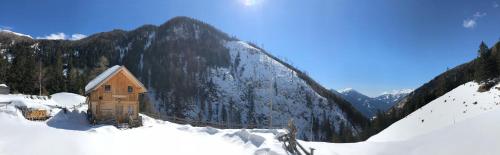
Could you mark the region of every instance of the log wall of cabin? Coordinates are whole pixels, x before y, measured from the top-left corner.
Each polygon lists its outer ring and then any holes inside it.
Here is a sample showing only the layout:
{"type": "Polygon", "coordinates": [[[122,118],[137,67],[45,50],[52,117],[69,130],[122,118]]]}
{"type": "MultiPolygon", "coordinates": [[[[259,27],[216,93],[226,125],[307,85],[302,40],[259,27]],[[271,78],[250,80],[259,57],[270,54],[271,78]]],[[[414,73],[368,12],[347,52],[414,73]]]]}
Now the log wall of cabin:
{"type": "Polygon", "coordinates": [[[122,70],[109,79],[109,80],[102,84],[95,90],[90,94],[90,105],[91,111],[98,121],[107,119],[112,118],[116,118],[120,122],[125,121],[129,116],[129,107],[132,112],[131,115],[133,118],[137,118],[139,110],[139,93],[144,92],[144,91],[141,87],[131,80],[131,78],[122,70]],[[111,91],[105,91],[105,85],[111,85],[111,91]],[[132,86],[133,90],[132,92],[128,92],[128,86],[132,86]]]}

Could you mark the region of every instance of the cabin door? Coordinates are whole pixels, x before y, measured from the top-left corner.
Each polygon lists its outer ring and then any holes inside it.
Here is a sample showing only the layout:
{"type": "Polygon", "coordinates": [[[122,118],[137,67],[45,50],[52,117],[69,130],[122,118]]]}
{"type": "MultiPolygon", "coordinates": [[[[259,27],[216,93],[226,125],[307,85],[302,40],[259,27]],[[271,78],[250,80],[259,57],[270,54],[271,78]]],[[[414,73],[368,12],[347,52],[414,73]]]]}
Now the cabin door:
{"type": "Polygon", "coordinates": [[[121,100],[122,99],[118,98],[117,97],[115,106],[116,112],[117,121],[120,121],[118,122],[123,123],[123,103],[122,105],[121,100]]]}

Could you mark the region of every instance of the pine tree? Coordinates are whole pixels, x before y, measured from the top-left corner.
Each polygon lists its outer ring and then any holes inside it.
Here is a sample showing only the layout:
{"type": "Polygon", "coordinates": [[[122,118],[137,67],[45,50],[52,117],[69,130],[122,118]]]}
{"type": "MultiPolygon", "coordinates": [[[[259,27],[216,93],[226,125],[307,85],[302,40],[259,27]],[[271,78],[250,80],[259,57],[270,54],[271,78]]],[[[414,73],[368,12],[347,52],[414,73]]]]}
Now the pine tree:
{"type": "Polygon", "coordinates": [[[495,60],[491,55],[491,52],[488,47],[484,42],[481,42],[478,52],[478,54],[479,58],[476,60],[475,65],[475,71],[474,78],[476,82],[482,82],[489,79],[494,77],[497,76],[497,68],[495,60]]]}
{"type": "Polygon", "coordinates": [[[51,67],[50,66],[49,72],[47,84],[49,94],[55,93],[58,92],[66,91],[66,86],[65,82],[66,80],[63,74],[64,67],[63,64],[63,59],[61,51],[57,50],[55,54],[55,61],[51,67]]]}
{"type": "Polygon", "coordinates": [[[12,60],[12,64],[8,71],[7,82],[10,86],[12,91],[15,92],[30,94],[34,94],[36,91],[36,83],[35,85],[36,80],[35,71],[35,58],[34,53],[30,47],[24,43],[18,43],[9,51],[14,55],[14,59],[12,60]]]}
{"type": "Polygon", "coordinates": [[[7,72],[9,65],[6,59],[5,60],[5,55],[2,53],[0,53],[0,83],[5,83],[7,79],[6,76],[7,76],[7,72]]]}

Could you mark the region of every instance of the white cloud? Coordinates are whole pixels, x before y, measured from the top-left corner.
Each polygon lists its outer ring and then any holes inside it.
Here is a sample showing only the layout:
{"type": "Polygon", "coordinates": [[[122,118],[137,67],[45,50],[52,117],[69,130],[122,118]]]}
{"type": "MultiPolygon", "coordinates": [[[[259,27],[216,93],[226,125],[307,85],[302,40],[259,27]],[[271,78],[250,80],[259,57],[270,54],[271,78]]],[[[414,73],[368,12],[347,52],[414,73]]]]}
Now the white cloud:
{"type": "Polygon", "coordinates": [[[468,28],[474,28],[477,24],[475,20],[476,19],[467,19],[463,21],[463,27],[468,28]]]}
{"type": "Polygon", "coordinates": [[[77,33],[70,36],[67,35],[61,32],[57,33],[55,33],[42,37],[37,37],[37,39],[41,39],[56,40],[79,40],[86,37],[86,35],[81,34],[77,33]]]}
{"type": "Polygon", "coordinates": [[[71,35],[71,38],[68,39],[72,40],[79,40],[84,38],[87,37],[87,36],[83,34],[77,34],[79,33],[71,35]]]}
{"type": "Polygon", "coordinates": [[[483,17],[487,15],[487,13],[483,12],[484,13],[478,12],[476,12],[473,16],[473,17],[478,18],[479,18],[483,17]]]}
{"type": "Polygon", "coordinates": [[[499,6],[499,4],[495,1],[494,1],[492,6],[494,7],[492,8],[498,8],[499,6]]]}
{"type": "Polygon", "coordinates": [[[463,24],[462,24],[464,28],[468,28],[471,29],[476,27],[477,25],[477,20],[487,15],[487,13],[485,12],[477,12],[473,14],[472,17],[468,18],[464,20],[463,19],[463,24]]]}
{"type": "Polygon", "coordinates": [[[41,37],[37,37],[37,39],[41,39],[56,40],[63,40],[67,37],[66,36],[64,33],[60,32],[61,33],[57,33],[51,34],[47,36],[41,37]]]}

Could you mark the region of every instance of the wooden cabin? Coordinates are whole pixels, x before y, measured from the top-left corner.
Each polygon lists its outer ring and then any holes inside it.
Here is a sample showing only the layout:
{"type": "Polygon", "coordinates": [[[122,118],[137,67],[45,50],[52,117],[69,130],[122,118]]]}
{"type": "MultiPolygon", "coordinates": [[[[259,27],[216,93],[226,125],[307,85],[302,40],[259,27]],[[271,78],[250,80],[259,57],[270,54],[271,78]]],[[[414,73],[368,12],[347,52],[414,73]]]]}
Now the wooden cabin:
{"type": "Polygon", "coordinates": [[[148,91],[139,80],[138,80],[123,66],[113,66],[105,71],[89,82],[85,88],[85,94],[87,98],[88,112],[90,123],[109,124],[119,125],[127,122],[133,126],[137,126],[137,123],[141,121],[138,114],[139,110],[139,96],[148,91]]]}

